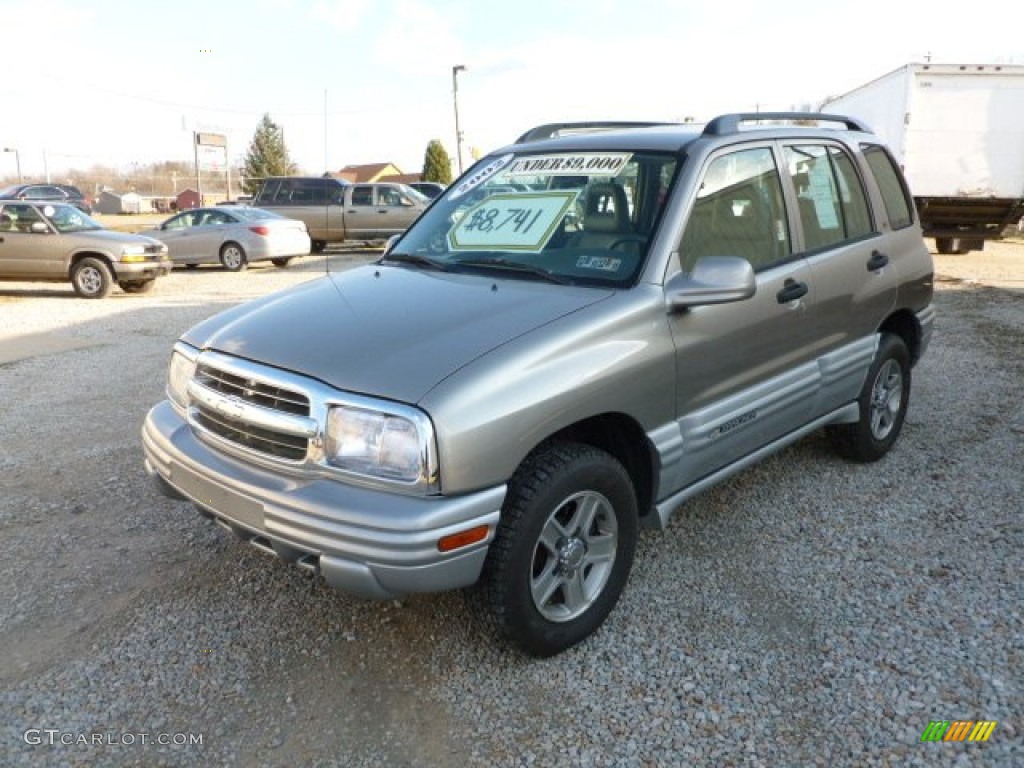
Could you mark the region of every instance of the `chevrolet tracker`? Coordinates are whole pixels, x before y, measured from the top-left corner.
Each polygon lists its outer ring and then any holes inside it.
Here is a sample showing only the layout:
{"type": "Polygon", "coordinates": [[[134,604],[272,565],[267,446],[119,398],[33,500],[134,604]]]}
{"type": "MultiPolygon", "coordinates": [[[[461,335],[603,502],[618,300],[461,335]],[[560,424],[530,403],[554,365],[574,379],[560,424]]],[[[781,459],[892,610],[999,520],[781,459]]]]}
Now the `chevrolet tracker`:
{"type": "Polygon", "coordinates": [[[846,117],[798,113],[723,115],[704,125],[586,123],[543,126],[484,158],[451,186],[374,262],[221,312],[183,334],[170,357],[166,399],[151,410],[142,429],[147,469],[167,492],[185,498],[245,541],[323,577],[338,589],[373,598],[463,588],[486,626],[530,655],[545,656],[565,650],[597,631],[625,589],[640,526],[662,528],[685,500],[817,429],[825,429],[839,453],[861,463],[881,459],[896,443],[910,401],[912,368],[926,350],[933,324],[932,266],[907,185],[886,147],[862,124],[846,117]]]}

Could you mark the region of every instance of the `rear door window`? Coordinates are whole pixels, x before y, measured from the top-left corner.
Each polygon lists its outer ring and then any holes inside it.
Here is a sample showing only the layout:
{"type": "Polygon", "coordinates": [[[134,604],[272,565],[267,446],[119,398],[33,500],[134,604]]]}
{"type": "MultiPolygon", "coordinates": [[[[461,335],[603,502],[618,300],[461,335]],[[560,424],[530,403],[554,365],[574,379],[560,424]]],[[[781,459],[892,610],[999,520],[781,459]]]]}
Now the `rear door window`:
{"type": "Polygon", "coordinates": [[[351,200],[351,204],[355,206],[369,206],[373,205],[373,187],[362,185],[352,188],[351,200]]]}
{"type": "Polygon", "coordinates": [[[871,220],[865,192],[849,156],[838,147],[822,145],[797,145],[785,147],[787,167],[798,196],[798,212],[804,235],[804,250],[811,251],[863,237],[872,233],[871,220]]]}
{"type": "Polygon", "coordinates": [[[880,190],[885,208],[892,228],[897,230],[913,224],[912,203],[909,192],[891,157],[885,149],[877,145],[863,145],[864,156],[880,190]]]}

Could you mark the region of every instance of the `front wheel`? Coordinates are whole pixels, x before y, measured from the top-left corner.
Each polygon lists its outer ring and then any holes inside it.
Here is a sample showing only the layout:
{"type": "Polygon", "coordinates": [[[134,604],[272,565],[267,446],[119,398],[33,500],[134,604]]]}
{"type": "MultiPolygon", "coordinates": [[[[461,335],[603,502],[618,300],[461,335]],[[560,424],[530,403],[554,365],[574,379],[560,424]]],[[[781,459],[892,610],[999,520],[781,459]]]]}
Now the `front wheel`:
{"type": "Polygon", "coordinates": [[[638,528],[636,496],[628,473],[614,457],[591,446],[568,442],[545,445],[525,460],[511,480],[498,529],[486,559],[481,580],[470,593],[472,605],[482,622],[528,654],[544,658],[565,650],[594,633],[613,609],[625,586],[633,560],[638,528]]]}
{"type": "Polygon", "coordinates": [[[238,243],[230,242],[223,245],[220,252],[220,260],[225,269],[235,272],[242,270],[246,265],[246,255],[244,250],[238,243]]]}
{"type": "Polygon", "coordinates": [[[98,299],[107,296],[111,289],[113,279],[109,267],[100,259],[89,257],[77,262],[72,269],[71,276],[73,288],[80,297],[92,299],[98,299]]]}
{"type": "Polygon", "coordinates": [[[829,426],[827,433],[838,453],[846,458],[859,462],[873,462],[883,457],[894,445],[900,433],[909,404],[911,383],[910,355],[903,338],[886,332],[881,338],[877,352],[859,397],[860,417],[856,423],[829,426]]]}

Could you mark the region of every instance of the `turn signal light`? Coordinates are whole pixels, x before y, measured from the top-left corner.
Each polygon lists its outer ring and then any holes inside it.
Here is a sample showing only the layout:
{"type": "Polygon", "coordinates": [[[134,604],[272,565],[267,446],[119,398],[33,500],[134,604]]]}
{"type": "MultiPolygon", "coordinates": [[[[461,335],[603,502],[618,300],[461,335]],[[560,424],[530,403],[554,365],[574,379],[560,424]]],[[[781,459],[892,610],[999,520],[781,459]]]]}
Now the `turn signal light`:
{"type": "Polygon", "coordinates": [[[447,552],[473,544],[480,542],[486,538],[489,530],[489,526],[483,525],[443,537],[437,543],[438,550],[442,552],[447,552]]]}

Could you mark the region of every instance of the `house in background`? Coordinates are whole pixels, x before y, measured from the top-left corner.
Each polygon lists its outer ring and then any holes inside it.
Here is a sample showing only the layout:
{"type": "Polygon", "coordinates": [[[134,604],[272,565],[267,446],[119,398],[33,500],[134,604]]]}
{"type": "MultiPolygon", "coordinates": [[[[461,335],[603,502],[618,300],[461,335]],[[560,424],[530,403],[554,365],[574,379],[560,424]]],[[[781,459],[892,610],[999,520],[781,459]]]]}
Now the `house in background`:
{"type": "Polygon", "coordinates": [[[108,190],[102,190],[94,208],[101,214],[136,214],[152,210],[151,205],[143,203],[143,198],[138,194],[133,192],[123,193],[118,193],[108,190]]]}
{"type": "Polygon", "coordinates": [[[422,180],[422,177],[420,173],[414,173],[410,174],[398,174],[388,175],[380,177],[379,181],[385,182],[406,184],[412,182],[418,182],[422,180]]]}
{"type": "Polygon", "coordinates": [[[176,210],[180,211],[205,206],[213,206],[226,199],[227,195],[224,191],[204,190],[201,199],[198,191],[191,188],[187,188],[176,194],[175,201],[176,210]]]}
{"type": "Polygon", "coordinates": [[[402,175],[402,170],[392,163],[386,162],[360,165],[348,165],[331,175],[335,178],[343,179],[353,183],[370,183],[385,180],[381,177],[389,176],[402,175]]]}

